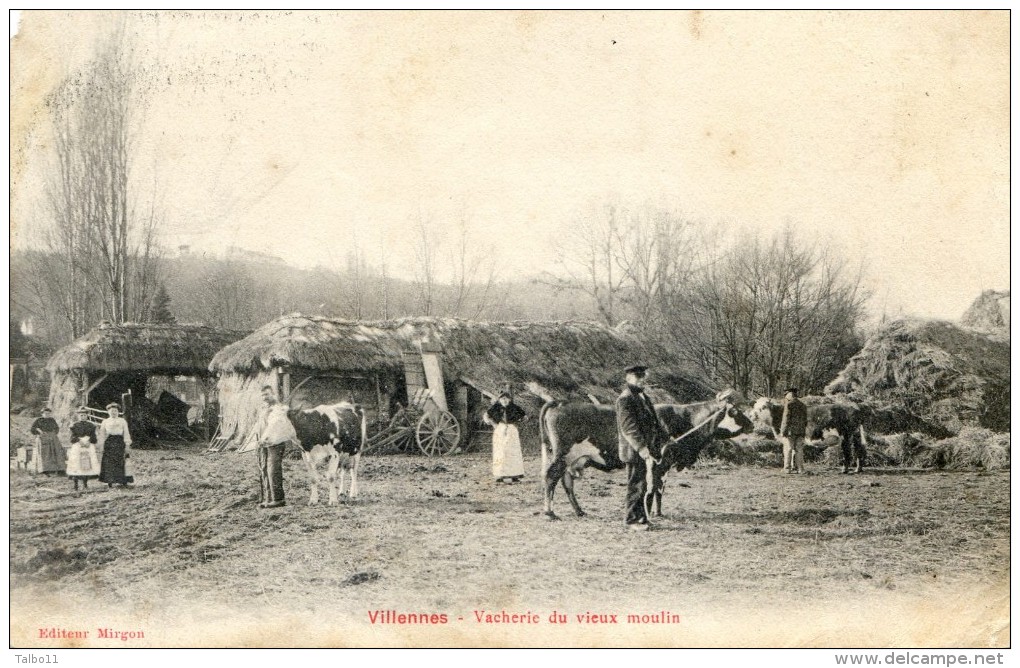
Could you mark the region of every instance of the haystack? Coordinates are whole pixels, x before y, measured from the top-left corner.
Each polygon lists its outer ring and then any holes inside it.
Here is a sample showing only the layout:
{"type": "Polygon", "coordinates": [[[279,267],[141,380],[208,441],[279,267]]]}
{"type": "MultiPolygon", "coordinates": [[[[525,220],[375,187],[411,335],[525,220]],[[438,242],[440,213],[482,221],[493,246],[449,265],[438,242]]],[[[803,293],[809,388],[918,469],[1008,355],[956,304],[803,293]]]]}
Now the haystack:
{"type": "Polygon", "coordinates": [[[296,314],[276,319],[216,354],[209,368],[218,374],[222,433],[243,440],[254,424],[261,401],[260,389],[267,384],[279,388],[279,375],[286,373],[291,388],[297,388],[289,400],[295,407],[307,407],[326,401],[350,400],[365,405],[370,420],[380,425],[395,406],[408,403],[403,355],[429,348],[440,352],[446,394],[458,419],[473,419],[487,406],[492,394],[508,384],[519,395],[531,389],[560,399],[577,398],[610,402],[618,395],[623,367],[639,362],[656,368],[653,382],[677,401],[696,401],[713,395],[712,387],[692,373],[676,366],[665,350],[629,334],[587,322],[522,322],[494,323],[424,317],[372,322],[340,320],[296,314]]]}
{"type": "Polygon", "coordinates": [[[218,329],[200,325],[182,325],[125,323],[118,325],[103,323],[83,336],[54,353],[46,365],[51,377],[49,401],[58,422],[65,427],[72,421],[76,407],[83,405],[101,408],[111,401],[119,401],[126,392],[140,400],[145,398],[151,378],[184,376],[210,379],[209,362],[217,351],[244,336],[246,332],[218,329]]]}
{"type": "MultiPolygon", "coordinates": [[[[840,374],[826,388],[826,394],[846,397],[855,401],[902,407],[908,413],[941,425],[953,433],[968,425],[985,427],[998,431],[1008,431],[1010,423],[1010,346],[1007,338],[961,327],[949,322],[909,319],[893,322],[871,337],[860,352],[852,358],[840,374]]],[[[906,425],[894,431],[908,431],[912,426],[906,425]]]]}
{"type": "Polygon", "coordinates": [[[994,334],[1003,334],[1008,336],[1010,328],[1010,291],[1001,291],[987,290],[981,294],[963,315],[960,322],[966,327],[994,334]]]}

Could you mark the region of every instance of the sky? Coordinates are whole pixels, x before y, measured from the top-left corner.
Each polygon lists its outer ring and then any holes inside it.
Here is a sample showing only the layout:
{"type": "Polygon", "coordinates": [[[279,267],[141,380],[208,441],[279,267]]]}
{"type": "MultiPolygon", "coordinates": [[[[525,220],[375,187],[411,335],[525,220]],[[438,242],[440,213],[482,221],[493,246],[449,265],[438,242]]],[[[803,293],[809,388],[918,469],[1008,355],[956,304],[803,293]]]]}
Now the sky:
{"type": "MultiPolygon", "coordinates": [[[[232,245],[274,254],[297,266],[337,266],[356,241],[371,261],[386,254],[390,273],[411,277],[413,230],[421,219],[435,237],[449,244],[462,224],[477,247],[494,247],[504,278],[528,277],[557,267],[556,243],[593,205],[665,206],[704,223],[769,234],[789,224],[867,263],[874,310],[956,319],[983,289],[1009,289],[1009,12],[476,12],[447,13],[185,12],[131,14],[125,22],[148,91],[133,177],[164,211],[167,243],[217,253],[232,245]]],[[[53,167],[44,94],[86,60],[97,42],[122,17],[107,13],[26,12],[12,46],[12,245],[32,244],[45,220],[41,185],[53,167]]]]}

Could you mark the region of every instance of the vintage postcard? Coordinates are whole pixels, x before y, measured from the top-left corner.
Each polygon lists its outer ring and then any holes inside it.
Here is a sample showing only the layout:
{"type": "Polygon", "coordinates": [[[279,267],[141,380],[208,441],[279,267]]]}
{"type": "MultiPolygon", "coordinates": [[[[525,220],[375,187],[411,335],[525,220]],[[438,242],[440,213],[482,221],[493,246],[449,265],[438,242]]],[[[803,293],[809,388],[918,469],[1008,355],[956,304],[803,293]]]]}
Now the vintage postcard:
{"type": "Polygon", "coordinates": [[[881,663],[897,648],[1007,649],[1010,645],[1010,347],[1009,332],[1010,16],[1008,11],[276,11],[20,12],[11,40],[10,325],[10,645],[29,657],[65,648],[543,647],[870,648],[881,663]]]}

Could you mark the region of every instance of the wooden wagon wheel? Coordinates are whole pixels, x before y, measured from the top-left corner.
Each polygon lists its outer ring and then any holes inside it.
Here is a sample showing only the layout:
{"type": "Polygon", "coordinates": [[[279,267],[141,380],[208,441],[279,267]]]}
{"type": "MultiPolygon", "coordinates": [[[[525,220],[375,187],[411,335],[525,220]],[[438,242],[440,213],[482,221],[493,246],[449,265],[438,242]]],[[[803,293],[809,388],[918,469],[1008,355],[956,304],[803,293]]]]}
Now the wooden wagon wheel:
{"type": "Polygon", "coordinates": [[[393,433],[392,442],[398,451],[403,452],[409,451],[413,446],[415,442],[415,434],[416,428],[412,415],[411,417],[406,410],[402,410],[395,414],[388,428],[391,433],[393,433]]]}
{"type": "Polygon", "coordinates": [[[417,440],[419,447],[426,456],[435,456],[448,454],[456,448],[460,441],[461,429],[459,423],[451,413],[444,411],[429,411],[422,416],[417,425],[417,440]]]}

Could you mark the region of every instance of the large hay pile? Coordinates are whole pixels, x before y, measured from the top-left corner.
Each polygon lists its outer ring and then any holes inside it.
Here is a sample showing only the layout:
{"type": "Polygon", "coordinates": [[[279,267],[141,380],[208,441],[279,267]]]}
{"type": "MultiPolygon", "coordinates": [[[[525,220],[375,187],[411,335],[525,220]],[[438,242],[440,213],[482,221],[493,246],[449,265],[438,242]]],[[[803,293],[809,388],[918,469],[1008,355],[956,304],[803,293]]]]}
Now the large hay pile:
{"type": "Polygon", "coordinates": [[[1010,452],[1010,434],[998,433],[985,428],[965,426],[955,437],[933,442],[920,433],[905,433],[886,436],[874,436],[869,439],[869,465],[887,465],[906,468],[967,469],[982,468],[986,470],[1001,470],[1009,468],[1010,452]]]}
{"type": "Polygon", "coordinates": [[[988,290],[983,292],[968,309],[961,318],[961,324],[971,328],[995,334],[1004,334],[1008,335],[1010,327],[1010,291],[1000,291],[988,290]]]}
{"type": "Polygon", "coordinates": [[[864,347],[826,388],[826,394],[846,397],[852,400],[901,407],[911,414],[941,425],[956,434],[965,426],[982,426],[997,431],[1008,431],[1010,422],[1010,353],[1008,339],[960,327],[949,322],[908,319],[893,322],[871,337],[864,347]]]}

